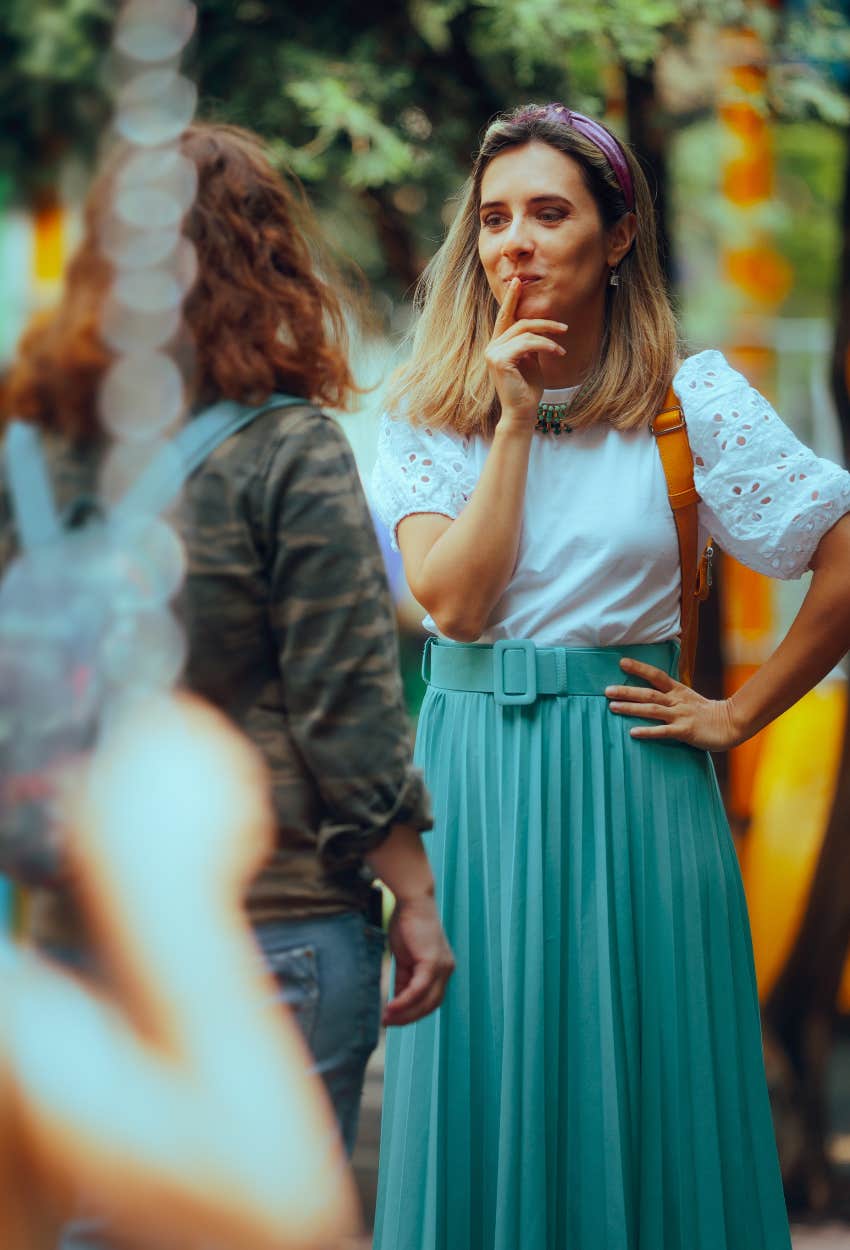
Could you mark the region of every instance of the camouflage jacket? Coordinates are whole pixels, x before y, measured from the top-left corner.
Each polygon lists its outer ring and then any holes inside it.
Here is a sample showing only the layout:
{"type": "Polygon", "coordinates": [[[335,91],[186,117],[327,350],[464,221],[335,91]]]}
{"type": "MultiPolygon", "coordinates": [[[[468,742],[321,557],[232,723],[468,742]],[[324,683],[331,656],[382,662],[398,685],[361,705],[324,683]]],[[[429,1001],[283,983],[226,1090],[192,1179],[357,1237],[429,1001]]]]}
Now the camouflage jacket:
{"type": "MultiPolygon", "coordinates": [[[[278,826],[277,850],[249,891],[248,907],[253,920],[311,916],[363,906],[368,888],[362,857],[399,822],[423,831],[430,825],[429,804],[420,774],[412,767],[408,717],[403,706],[392,608],[373,525],[348,442],[334,419],[307,404],[264,414],[217,448],[185,486],[176,522],[187,551],[188,571],[179,606],[189,638],[185,684],[229,715],[262,752],[270,771],[278,826]]],[[[92,491],[99,455],[45,438],[58,503],[62,506],[92,491]]],[[[9,560],[13,550],[7,497],[0,489],[0,563],[9,560]]]]}

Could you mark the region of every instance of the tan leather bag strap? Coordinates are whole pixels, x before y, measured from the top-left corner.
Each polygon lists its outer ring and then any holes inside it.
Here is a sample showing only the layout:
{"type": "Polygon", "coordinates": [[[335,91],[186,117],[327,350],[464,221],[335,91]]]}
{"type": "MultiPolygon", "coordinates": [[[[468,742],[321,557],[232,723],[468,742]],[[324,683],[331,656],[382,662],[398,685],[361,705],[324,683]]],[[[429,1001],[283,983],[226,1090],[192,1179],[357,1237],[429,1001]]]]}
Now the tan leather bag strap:
{"type": "Polygon", "coordinates": [[[680,679],[688,685],[692,685],[697,640],[699,603],[707,597],[711,582],[711,563],[713,548],[710,540],[700,560],[697,506],[699,499],[693,480],[693,460],[684,415],[674,390],[670,386],[665,401],[665,407],[656,415],[651,424],[666,478],[669,499],[677,530],[681,573],[681,636],[680,679]]]}

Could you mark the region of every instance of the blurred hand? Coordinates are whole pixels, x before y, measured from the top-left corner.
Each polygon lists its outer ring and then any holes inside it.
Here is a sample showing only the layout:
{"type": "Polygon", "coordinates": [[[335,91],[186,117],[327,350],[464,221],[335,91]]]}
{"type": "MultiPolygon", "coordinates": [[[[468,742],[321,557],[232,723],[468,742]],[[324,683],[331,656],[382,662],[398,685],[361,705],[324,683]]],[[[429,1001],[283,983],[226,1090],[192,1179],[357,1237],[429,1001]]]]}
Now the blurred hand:
{"type": "Polygon", "coordinates": [[[389,927],[389,946],[396,960],[395,994],[384,1010],[383,1023],[388,1026],[404,1025],[423,1018],[440,1005],[444,996],[447,983],[455,968],[455,960],[441,925],[433,895],[428,894],[397,902],[389,927]]]}
{"type": "Polygon", "coordinates": [[[650,687],[626,686],[608,686],[605,691],[611,711],[617,714],[658,721],[655,726],[636,726],[630,730],[631,737],[654,740],[678,740],[698,748],[714,751],[726,750],[744,740],[745,735],[738,730],[734,720],[730,701],[707,699],[658,668],[630,658],[623,658],[619,663],[623,670],[648,682],[650,687]]]}

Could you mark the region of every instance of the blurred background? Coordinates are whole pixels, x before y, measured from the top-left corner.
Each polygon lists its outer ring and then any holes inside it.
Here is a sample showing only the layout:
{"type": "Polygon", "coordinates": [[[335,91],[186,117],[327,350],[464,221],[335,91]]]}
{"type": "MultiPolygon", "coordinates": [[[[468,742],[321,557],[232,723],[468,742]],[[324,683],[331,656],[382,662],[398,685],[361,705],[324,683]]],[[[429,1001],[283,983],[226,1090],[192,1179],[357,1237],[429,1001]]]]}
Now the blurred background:
{"type": "MultiPolygon", "coordinates": [[[[399,359],[417,277],[442,236],[478,137],[493,113],[522,102],[558,99],[603,119],[634,145],[648,169],[662,228],[664,270],[680,316],[686,353],[717,346],[768,396],[795,431],[821,454],[847,463],[850,435],[850,0],[583,0],[327,0],[320,6],[277,0],[199,0],[198,29],[185,64],[200,88],[199,115],[251,127],[268,139],[273,156],[298,174],[336,251],[354,261],[373,314],[367,328],[354,326],[356,370],[367,390],[359,411],[341,416],[368,488],[384,381],[399,359]]],[[[850,1219],[850,748],[846,670],[836,672],[763,734],[716,762],[747,886],[764,1022],[768,1070],[788,1201],[800,1219],[850,1219]]],[[[109,0],[3,0],[0,9],[0,375],[29,316],[54,298],[79,228],[79,203],[109,124],[111,67],[107,51],[117,5],[109,0]]],[[[703,607],[698,686],[706,694],[731,693],[769,652],[801,600],[804,583],[776,584],[724,559],[711,600],[703,607]]],[[[413,719],[421,696],[419,615],[387,550],[402,636],[403,676],[413,719]]],[[[367,1096],[358,1168],[369,1200],[380,1089],[380,1056],[367,1096]]],[[[0,924],[13,929],[26,902],[0,883],[0,924]]]]}

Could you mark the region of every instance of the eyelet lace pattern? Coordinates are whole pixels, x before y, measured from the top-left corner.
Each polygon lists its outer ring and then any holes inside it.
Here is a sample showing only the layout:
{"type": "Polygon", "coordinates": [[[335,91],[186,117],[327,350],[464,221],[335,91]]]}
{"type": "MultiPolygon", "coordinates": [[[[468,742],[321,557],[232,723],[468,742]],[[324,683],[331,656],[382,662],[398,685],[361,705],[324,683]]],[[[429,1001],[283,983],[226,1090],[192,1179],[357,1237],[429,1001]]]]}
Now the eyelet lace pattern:
{"type": "MultiPolygon", "coordinates": [[[[701,524],[728,553],[755,570],[780,579],[798,578],[807,570],[820,539],[850,508],[850,475],[841,466],[818,456],[798,440],[770,405],[718,351],[704,351],[684,361],[673,381],[685,414],[694,462],[694,481],[701,498],[699,510],[701,524]]],[[[464,509],[478,478],[467,440],[448,431],[415,426],[385,415],[382,419],[372,486],[373,505],[389,530],[395,548],[397,524],[408,514],[434,512],[454,518],[464,509]]],[[[600,490],[610,489],[611,483],[600,483],[600,490]]]]}
{"type": "Polygon", "coordinates": [[[701,497],[700,520],[706,530],[714,534],[723,549],[753,569],[782,580],[801,576],[808,568],[816,547],[824,533],[850,510],[850,474],[835,463],[819,457],[799,441],[766,400],[716,351],[705,351],[688,359],[675,375],[674,386],[684,409],[694,461],[694,483],[701,497]]]}
{"type": "Polygon", "coordinates": [[[371,481],[372,503],[390,533],[392,547],[397,550],[397,525],[409,514],[433,512],[456,518],[464,508],[474,488],[477,476],[470,460],[468,440],[444,430],[413,426],[403,419],[395,419],[385,414],[381,419],[376,462],[371,481]]]}

